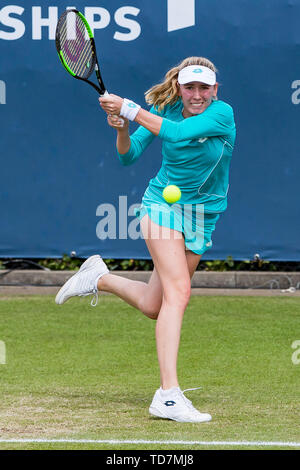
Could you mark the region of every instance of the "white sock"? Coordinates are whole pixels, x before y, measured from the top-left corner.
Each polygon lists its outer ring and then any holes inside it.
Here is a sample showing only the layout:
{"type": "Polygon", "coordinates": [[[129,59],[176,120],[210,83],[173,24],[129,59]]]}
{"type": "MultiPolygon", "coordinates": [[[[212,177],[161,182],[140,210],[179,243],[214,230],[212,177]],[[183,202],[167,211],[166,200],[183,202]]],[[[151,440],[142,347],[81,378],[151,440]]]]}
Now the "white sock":
{"type": "Polygon", "coordinates": [[[180,388],[178,387],[173,387],[169,389],[167,389],[165,390],[160,387],[160,392],[163,397],[167,396],[171,394],[176,391],[180,390],[180,388]]]}
{"type": "Polygon", "coordinates": [[[98,292],[98,282],[101,277],[105,274],[108,274],[106,273],[102,273],[104,274],[99,274],[101,275],[97,276],[95,283],[95,287],[98,292]]]}

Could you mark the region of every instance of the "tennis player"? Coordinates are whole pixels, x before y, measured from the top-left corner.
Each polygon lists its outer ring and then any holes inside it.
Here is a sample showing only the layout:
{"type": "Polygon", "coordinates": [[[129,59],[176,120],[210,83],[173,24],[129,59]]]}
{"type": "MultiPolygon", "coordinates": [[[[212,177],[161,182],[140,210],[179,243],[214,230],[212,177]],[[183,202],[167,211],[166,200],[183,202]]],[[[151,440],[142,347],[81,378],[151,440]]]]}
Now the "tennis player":
{"type": "Polygon", "coordinates": [[[211,414],[197,411],[180,388],[177,375],[177,360],[182,321],[191,293],[191,279],[203,254],[212,247],[212,233],[221,214],[227,207],[230,162],[235,141],[235,125],[232,107],[217,98],[218,84],[216,78],[217,70],[212,62],[202,57],[189,57],[177,66],[168,71],[163,82],[154,86],[145,94],[147,103],[152,106],[149,112],[131,100],[114,95],[99,97],[100,105],[107,114],[108,124],[117,130],[117,152],[122,165],[134,164],[157,135],[162,141],[162,165],[157,175],[150,181],[136,214],[139,218],[142,232],[154,264],[154,270],[148,283],[130,280],[111,274],[99,254],[92,256],[85,261],[78,272],[68,280],[56,296],[56,303],[61,304],[71,297],[95,294],[92,305],[98,302],[98,290],[115,294],[156,322],[156,339],[158,359],[160,368],[160,388],[156,391],[149,409],[151,415],[182,422],[205,422],[211,420],[211,414]],[[163,190],[168,184],[177,185],[181,190],[181,200],[175,205],[167,204],[162,197],[163,190]],[[129,136],[129,120],[139,123],[139,128],[129,136]],[[126,124],[121,124],[117,116],[121,116],[126,124]]]}

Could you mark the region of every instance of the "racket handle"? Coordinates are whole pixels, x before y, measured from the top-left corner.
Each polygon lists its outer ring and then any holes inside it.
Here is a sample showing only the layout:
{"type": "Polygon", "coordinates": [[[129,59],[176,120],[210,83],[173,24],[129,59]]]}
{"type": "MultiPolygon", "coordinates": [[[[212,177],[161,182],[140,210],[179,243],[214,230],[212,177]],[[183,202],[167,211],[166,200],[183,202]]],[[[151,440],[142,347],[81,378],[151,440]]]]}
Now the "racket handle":
{"type": "MultiPolygon", "coordinates": [[[[120,124],[123,128],[124,124],[124,120],[119,116],[116,116],[116,115],[113,117],[118,117],[118,118],[120,122],[120,124]]],[[[106,89],[103,95],[104,96],[109,96],[109,94],[107,90],[106,89]]]]}

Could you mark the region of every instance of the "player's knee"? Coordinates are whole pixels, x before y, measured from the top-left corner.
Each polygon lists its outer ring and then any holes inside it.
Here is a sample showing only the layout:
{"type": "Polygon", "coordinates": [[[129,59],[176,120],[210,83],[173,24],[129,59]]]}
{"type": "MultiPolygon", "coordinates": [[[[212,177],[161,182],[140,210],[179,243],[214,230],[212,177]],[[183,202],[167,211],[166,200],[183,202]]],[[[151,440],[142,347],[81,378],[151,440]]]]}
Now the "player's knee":
{"type": "Polygon", "coordinates": [[[179,291],[179,301],[182,302],[184,308],[186,308],[189,302],[191,294],[191,289],[190,280],[189,283],[184,286],[183,287],[181,291],[179,291]]]}
{"type": "Polygon", "coordinates": [[[154,311],[148,312],[147,316],[149,316],[147,317],[153,320],[157,320],[159,313],[159,311],[155,310],[157,311],[154,311]]]}
{"type": "Polygon", "coordinates": [[[160,311],[161,306],[161,302],[159,303],[155,302],[157,303],[150,303],[144,304],[142,308],[142,312],[149,318],[155,320],[157,319],[160,311]]]}
{"type": "Polygon", "coordinates": [[[172,285],[165,289],[164,298],[167,303],[174,303],[181,306],[185,309],[189,302],[191,294],[191,286],[190,279],[187,280],[181,280],[177,282],[173,282],[172,285]]]}

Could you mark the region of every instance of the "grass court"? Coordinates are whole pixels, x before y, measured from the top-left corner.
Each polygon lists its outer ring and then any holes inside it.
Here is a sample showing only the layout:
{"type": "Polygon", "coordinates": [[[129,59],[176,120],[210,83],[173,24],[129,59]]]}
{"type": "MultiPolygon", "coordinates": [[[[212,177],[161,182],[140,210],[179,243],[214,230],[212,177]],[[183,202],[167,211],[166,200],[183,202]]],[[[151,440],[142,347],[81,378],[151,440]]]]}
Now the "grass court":
{"type": "Polygon", "coordinates": [[[155,322],[145,317],[133,308],[113,296],[102,295],[96,308],[90,307],[89,298],[72,298],[64,306],[57,306],[51,296],[13,297],[0,297],[0,339],[5,345],[5,363],[0,364],[0,430],[1,436],[0,449],[212,449],[237,448],[257,449],[288,448],[289,442],[298,443],[300,449],[299,401],[300,364],[294,364],[292,343],[300,338],[300,299],[277,297],[192,297],[184,317],[178,366],[181,389],[203,387],[199,390],[185,393],[199,411],[208,412],[214,417],[211,422],[198,424],[178,423],[151,417],[147,412],[154,393],[159,384],[159,373],[155,345],[155,322]],[[2,442],[11,439],[51,440],[52,442],[2,442]],[[229,441],[248,442],[255,444],[227,446],[229,441]],[[281,442],[287,444],[262,446],[257,443],[281,442]],[[155,441],[155,443],[133,443],[138,440],[155,441]],[[53,442],[61,439],[83,442],[53,442]],[[164,441],[184,441],[189,443],[168,443],[164,441]],[[116,443],[98,442],[116,440],[116,443]]]}

